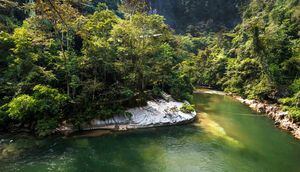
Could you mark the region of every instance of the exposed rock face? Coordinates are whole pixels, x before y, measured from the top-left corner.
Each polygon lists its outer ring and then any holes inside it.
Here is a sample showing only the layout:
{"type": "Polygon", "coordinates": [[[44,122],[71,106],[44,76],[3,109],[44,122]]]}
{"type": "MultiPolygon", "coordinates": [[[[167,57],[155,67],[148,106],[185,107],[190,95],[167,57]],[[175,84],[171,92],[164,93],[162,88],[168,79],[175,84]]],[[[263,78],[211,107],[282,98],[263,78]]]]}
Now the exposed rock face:
{"type": "MultiPolygon", "coordinates": [[[[171,125],[182,124],[186,123],[191,122],[196,118],[196,112],[188,113],[184,113],[179,109],[182,107],[183,103],[172,100],[168,101],[164,100],[157,100],[153,101],[148,101],[146,107],[139,107],[126,110],[133,115],[130,116],[118,115],[112,118],[106,120],[94,119],[88,124],[81,125],[81,130],[109,129],[110,130],[125,130],[141,128],[146,128],[171,125]]],[[[71,126],[64,125],[57,130],[64,133],[73,132],[74,128],[71,126]]]]}
{"type": "Polygon", "coordinates": [[[182,33],[190,29],[201,31],[218,31],[225,27],[228,28],[233,28],[241,21],[240,12],[240,7],[249,0],[191,0],[187,1],[179,0],[149,0],[149,1],[154,12],[164,16],[166,18],[166,22],[174,29],[178,32],[182,33]]]}

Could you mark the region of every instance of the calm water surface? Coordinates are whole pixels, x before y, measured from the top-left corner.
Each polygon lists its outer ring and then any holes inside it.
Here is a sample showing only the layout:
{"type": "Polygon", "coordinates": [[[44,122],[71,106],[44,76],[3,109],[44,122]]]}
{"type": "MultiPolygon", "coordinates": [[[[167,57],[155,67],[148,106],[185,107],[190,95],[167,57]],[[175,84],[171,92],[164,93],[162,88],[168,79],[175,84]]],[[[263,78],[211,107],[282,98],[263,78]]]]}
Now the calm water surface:
{"type": "Polygon", "coordinates": [[[300,141],[295,140],[292,136],[274,127],[272,121],[251,111],[248,107],[226,96],[205,94],[194,94],[194,101],[200,118],[193,124],[183,126],[167,127],[152,129],[133,131],[125,133],[115,133],[99,137],[76,137],[64,139],[62,138],[53,138],[45,140],[40,140],[8,136],[4,135],[0,136],[0,154],[2,148],[2,158],[0,155],[0,172],[18,171],[31,172],[56,171],[72,172],[117,171],[124,172],[128,171],[145,172],[165,171],[172,172],[182,171],[183,172],[222,172],[226,171],[231,172],[278,172],[300,172],[300,141]]]}

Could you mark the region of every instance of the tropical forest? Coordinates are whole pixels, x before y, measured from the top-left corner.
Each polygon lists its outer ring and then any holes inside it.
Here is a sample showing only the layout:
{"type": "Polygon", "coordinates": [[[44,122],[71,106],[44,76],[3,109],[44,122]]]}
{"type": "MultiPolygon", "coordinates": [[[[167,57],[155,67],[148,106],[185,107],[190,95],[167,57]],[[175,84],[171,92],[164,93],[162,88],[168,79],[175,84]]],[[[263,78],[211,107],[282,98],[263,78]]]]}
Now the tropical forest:
{"type": "Polygon", "coordinates": [[[47,171],[77,172],[86,171],[128,171],[151,172],[155,171],[220,172],[226,171],[237,172],[285,171],[300,172],[300,1],[296,0],[0,0],[0,171],[42,172],[47,171]]]}

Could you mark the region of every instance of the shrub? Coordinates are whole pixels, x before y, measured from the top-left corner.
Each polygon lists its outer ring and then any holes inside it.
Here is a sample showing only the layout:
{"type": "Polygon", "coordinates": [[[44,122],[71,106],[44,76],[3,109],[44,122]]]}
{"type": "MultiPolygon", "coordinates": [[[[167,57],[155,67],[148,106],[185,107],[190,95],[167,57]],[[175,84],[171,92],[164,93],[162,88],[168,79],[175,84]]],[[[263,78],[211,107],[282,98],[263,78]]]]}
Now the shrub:
{"type": "Polygon", "coordinates": [[[65,94],[60,94],[58,90],[47,86],[40,85],[36,85],[33,89],[33,93],[31,97],[31,95],[22,95],[18,96],[10,101],[6,106],[6,112],[10,118],[18,120],[21,122],[37,122],[35,130],[38,135],[43,136],[50,134],[57,126],[60,119],[64,117],[64,107],[67,102],[68,98],[65,94]]]}
{"type": "Polygon", "coordinates": [[[195,111],[194,105],[188,104],[189,103],[184,103],[180,109],[180,111],[184,112],[185,113],[191,113],[195,111]]]}
{"type": "Polygon", "coordinates": [[[8,105],[8,109],[7,112],[9,116],[10,117],[14,119],[21,120],[23,120],[31,115],[35,113],[36,109],[37,102],[36,101],[34,98],[28,95],[20,95],[12,100],[8,105]]]}
{"type": "Polygon", "coordinates": [[[289,88],[295,93],[300,92],[300,78],[299,78],[295,80],[294,81],[290,86],[289,88]]]}
{"type": "Polygon", "coordinates": [[[300,107],[299,109],[300,101],[300,91],[297,93],[292,97],[284,98],[279,100],[279,102],[283,104],[283,108],[284,110],[289,112],[289,116],[295,120],[298,121],[300,121],[300,107]]]}
{"type": "Polygon", "coordinates": [[[43,119],[37,121],[36,130],[37,135],[42,137],[52,134],[55,129],[58,125],[58,120],[56,118],[52,118],[48,119],[49,118],[45,119],[47,118],[43,119]]]}

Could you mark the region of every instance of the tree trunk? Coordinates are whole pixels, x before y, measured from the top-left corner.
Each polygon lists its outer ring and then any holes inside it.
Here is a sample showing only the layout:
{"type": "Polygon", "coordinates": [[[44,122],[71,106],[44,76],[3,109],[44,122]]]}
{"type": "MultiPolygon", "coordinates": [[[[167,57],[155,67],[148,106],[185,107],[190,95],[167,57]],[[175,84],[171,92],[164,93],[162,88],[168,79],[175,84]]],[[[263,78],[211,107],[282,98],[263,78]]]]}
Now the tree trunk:
{"type": "Polygon", "coordinates": [[[70,96],[70,92],[69,79],[69,71],[67,66],[68,60],[65,54],[64,45],[64,35],[62,31],[61,36],[61,50],[63,55],[64,61],[64,65],[66,72],[65,78],[67,87],[67,95],[70,96]]]}

